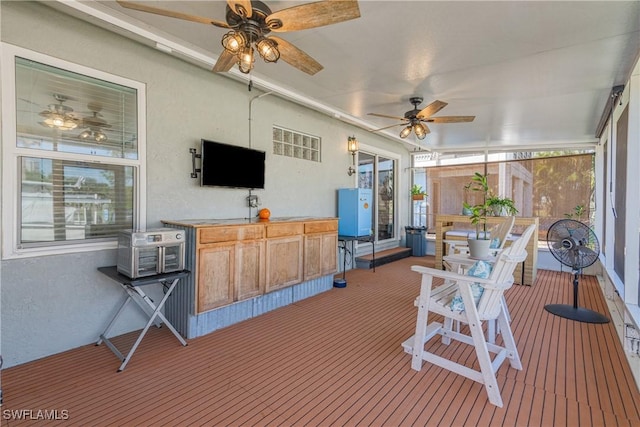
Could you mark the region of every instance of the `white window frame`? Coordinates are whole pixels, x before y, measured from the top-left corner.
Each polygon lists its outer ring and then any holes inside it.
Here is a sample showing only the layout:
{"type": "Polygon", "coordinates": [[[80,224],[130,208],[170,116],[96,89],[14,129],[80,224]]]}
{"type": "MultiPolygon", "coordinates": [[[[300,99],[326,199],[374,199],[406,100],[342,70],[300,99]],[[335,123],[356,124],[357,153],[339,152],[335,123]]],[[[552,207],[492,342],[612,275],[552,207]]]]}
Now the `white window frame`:
{"type": "Polygon", "coordinates": [[[20,198],[19,157],[31,157],[83,161],[99,164],[108,164],[133,167],[134,171],[133,219],[135,228],[144,229],[146,225],[146,201],[144,196],[146,192],[146,86],[142,83],[73,63],[6,43],[1,43],[2,68],[0,72],[2,83],[2,218],[2,259],[12,259],[110,249],[118,247],[116,238],[103,240],[61,244],[53,242],[49,245],[24,248],[19,247],[19,212],[20,198]],[[101,156],[82,155],[57,152],[48,152],[44,156],[42,151],[16,147],[16,86],[15,82],[16,56],[135,89],[137,93],[137,118],[138,159],[108,158],[101,156]]]}

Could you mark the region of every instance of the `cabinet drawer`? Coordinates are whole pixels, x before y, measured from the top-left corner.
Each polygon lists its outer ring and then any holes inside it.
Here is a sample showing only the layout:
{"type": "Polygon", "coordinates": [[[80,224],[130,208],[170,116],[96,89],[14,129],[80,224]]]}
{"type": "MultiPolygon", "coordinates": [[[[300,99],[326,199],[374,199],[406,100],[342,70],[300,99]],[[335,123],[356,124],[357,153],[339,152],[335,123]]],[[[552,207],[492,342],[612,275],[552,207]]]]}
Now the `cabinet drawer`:
{"type": "Polygon", "coordinates": [[[337,231],[338,225],[337,220],[330,220],[328,221],[320,221],[308,222],[304,224],[304,230],[305,234],[314,233],[334,232],[337,231]]]}
{"type": "Polygon", "coordinates": [[[270,224],[266,225],[266,237],[268,238],[290,236],[300,235],[303,234],[304,227],[304,223],[284,223],[280,224],[270,224]]]}
{"type": "Polygon", "coordinates": [[[218,227],[204,228],[199,230],[199,243],[202,244],[212,243],[233,241],[252,240],[264,238],[264,227],[261,225],[252,225],[248,226],[218,227]]]}

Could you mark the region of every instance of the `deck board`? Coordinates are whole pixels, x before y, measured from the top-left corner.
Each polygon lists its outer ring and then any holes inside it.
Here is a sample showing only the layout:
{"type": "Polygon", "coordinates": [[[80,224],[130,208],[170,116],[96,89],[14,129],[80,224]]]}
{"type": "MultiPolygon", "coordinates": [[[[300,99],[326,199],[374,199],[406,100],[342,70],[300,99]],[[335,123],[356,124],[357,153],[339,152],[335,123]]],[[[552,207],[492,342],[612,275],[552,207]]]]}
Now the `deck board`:
{"type": "MultiPolygon", "coordinates": [[[[379,426],[450,425],[461,426],[640,425],[640,396],[612,324],[584,324],[555,316],[543,310],[546,303],[572,304],[572,274],[540,270],[534,286],[514,286],[505,293],[523,369],[518,372],[504,363],[497,375],[504,403],[503,409],[489,404],[482,385],[425,362],[419,373],[410,368],[411,358],[399,344],[414,333],[416,309],[413,304],[420,287],[420,276],[410,271],[411,264],[433,266],[433,257],[409,257],[369,270],[357,268],[346,273],[348,284],[345,289],[335,289],[192,340],[183,348],[166,328],[152,328],[123,372],[116,372],[119,362],[106,346],[88,345],[3,371],[4,410],[68,410],[69,420],[48,421],[46,425],[85,426],[121,425],[330,426],[379,426]]],[[[579,305],[609,315],[595,276],[581,276],[579,305]]],[[[478,367],[473,348],[459,343],[443,346],[435,339],[427,344],[431,350],[471,367],[478,367]]],[[[137,332],[112,339],[120,349],[133,345],[137,332]]],[[[2,420],[2,426],[38,425],[36,420],[2,420]]]]}

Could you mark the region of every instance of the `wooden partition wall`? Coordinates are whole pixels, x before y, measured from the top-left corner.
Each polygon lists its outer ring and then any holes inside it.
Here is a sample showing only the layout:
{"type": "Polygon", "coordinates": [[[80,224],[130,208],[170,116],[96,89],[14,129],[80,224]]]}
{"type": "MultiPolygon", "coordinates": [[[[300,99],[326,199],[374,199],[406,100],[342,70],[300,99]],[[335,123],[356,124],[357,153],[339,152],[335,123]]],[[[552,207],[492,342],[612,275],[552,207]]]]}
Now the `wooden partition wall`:
{"type": "MultiPolygon", "coordinates": [[[[517,268],[514,273],[515,283],[527,285],[531,285],[535,282],[537,271],[538,239],[538,229],[539,221],[538,217],[516,217],[514,228],[515,234],[518,228],[524,228],[532,224],[536,224],[536,229],[533,234],[526,247],[527,253],[527,258],[523,264],[517,268]]],[[[435,268],[439,269],[443,269],[443,256],[446,255],[447,246],[444,240],[464,239],[464,235],[458,236],[447,236],[448,232],[457,230],[456,224],[461,230],[464,226],[467,230],[471,220],[468,216],[460,215],[436,214],[435,219],[436,245],[435,250],[435,268]]],[[[489,227],[493,226],[503,220],[501,217],[487,217],[487,223],[489,227]]]]}

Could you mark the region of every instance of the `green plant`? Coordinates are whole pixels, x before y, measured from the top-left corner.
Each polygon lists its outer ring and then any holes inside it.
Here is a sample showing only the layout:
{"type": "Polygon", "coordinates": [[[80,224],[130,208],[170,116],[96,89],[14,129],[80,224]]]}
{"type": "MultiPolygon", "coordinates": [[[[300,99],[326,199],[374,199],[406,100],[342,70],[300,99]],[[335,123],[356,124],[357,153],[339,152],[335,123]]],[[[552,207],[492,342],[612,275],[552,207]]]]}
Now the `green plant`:
{"type": "Polygon", "coordinates": [[[510,198],[504,198],[497,196],[489,196],[487,200],[488,205],[490,206],[495,215],[499,215],[504,214],[511,216],[516,215],[519,211],[515,206],[515,202],[510,198]]]}
{"type": "Polygon", "coordinates": [[[411,194],[415,196],[425,196],[426,194],[426,193],[419,184],[414,184],[411,189],[411,194]]]}
{"type": "Polygon", "coordinates": [[[487,217],[491,211],[491,207],[488,203],[489,197],[489,189],[487,176],[476,172],[469,183],[464,187],[470,191],[481,192],[482,202],[472,205],[465,201],[463,206],[471,212],[470,219],[471,223],[476,226],[476,239],[488,239],[487,230],[487,217]],[[480,230],[482,227],[482,234],[480,234],[480,230]]]}
{"type": "Polygon", "coordinates": [[[584,205],[578,205],[574,207],[574,212],[572,213],[565,214],[565,217],[571,219],[576,219],[581,222],[581,218],[584,213],[585,209],[584,205]]]}

